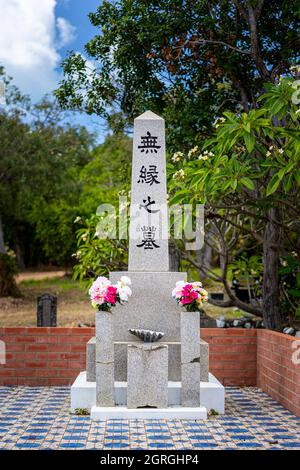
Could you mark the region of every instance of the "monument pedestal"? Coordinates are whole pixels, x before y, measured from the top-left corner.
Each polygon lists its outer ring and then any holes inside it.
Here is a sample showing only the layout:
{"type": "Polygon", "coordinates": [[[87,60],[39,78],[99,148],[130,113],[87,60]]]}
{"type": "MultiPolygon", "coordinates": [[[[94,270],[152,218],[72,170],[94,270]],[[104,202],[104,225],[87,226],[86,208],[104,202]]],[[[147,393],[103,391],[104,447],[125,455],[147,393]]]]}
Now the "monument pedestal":
{"type": "MultiPolygon", "coordinates": [[[[134,337],[127,341],[114,341],[115,374],[114,393],[114,398],[116,406],[115,411],[110,407],[96,407],[96,384],[95,379],[96,357],[96,338],[94,337],[87,343],[87,372],[81,372],[74,383],[71,388],[71,411],[74,412],[76,408],[85,408],[93,412],[94,419],[104,419],[107,414],[116,418],[116,413],[120,412],[123,416],[125,412],[124,408],[127,404],[127,348],[129,344],[136,344],[141,346],[144,344],[137,341],[133,343],[134,337]]],[[[199,337],[200,349],[200,406],[205,407],[207,411],[213,409],[220,414],[224,414],[225,404],[225,390],[223,385],[211,374],[209,374],[209,344],[199,337]]],[[[173,415],[181,403],[182,389],[181,378],[181,341],[163,341],[168,347],[169,354],[168,363],[168,404],[170,411],[173,415]]],[[[189,419],[190,407],[187,406],[185,419],[189,419]]],[[[158,409],[153,409],[153,417],[157,417],[158,409]]],[[[180,313],[175,312],[176,318],[180,319],[180,313]]],[[[139,408],[138,410],[138,415],[141,419],[146,415],[141,416],[139,408]]],[[[134,415],[133,410],[131,414],[127,415],[127,419],[134,415]]],[[[203,419],[201,414],[198,419],[203,419]]],[[[171,413],[170,419],[174,417],[171,413]]],[[[165,411],[162,413],[167,416],[165,411]]],[[[183,315],[188,312],[182,312],[183,315]]],[[[183,320],[187,320],[186,316],[183,320]]],[[[183,418],[181,413],[180,417],[183,418]]]]}
{"type": "MultiPolygon", "coordinates": [[[[118,382],[127,382],[127,350],[128,344],[133,342],[134,338],[132,337],[131,341],[114,341],[114,352],[115,364],[114,379],[118,382]]],[[[180,341],[162,341],[169,347],[168,370],[168,381],[175,382],[181,381],[181,370],[180,366],[181,346],[180,341]]],[[[92,337],[87,344],[86,368],[87,374],[87,381],[91,382],[95,382],[96,378],[96,338],[92,337]]],[[[209,382],[209,344],[201,338],[199,338],[200,344],[200,382],[209,382]]]]}
{"type": "MultiPolygon", "coordinates": [[[[71,412],[74,412],[76,408],[82,408],[91,411],[92,409],[96,410],[96,382],[88,382],[86,379],[86,371],[80,373],[71,388],[71,412]]],[[[200,406],[205,407],[208,412],[212,409],[216,411],[220,414],[224,414],[225,410],[225,388],[210,372],[209,377],[209,381],[205,382],[201,381],[199,386],[200,390],[200,406]]],[[[168,381],[168,405],[171,409],[174,407],[179,407],[181,403],[181,382],[168,381]]],[[[126,406],[127,402],[127,381],[115,382],[114,393],[115,403],[118,410],[126,406]]],[[[155,412],[158,409],[151,409],[155,412]]],[[[110,408],[105,408],[110,412],[110,408]]],[[[146,409],[138,409],[143,411],[146,409]]]]}
{"type": "Polygon", "coordinates": [[[166,408],[168,405],[168,346],[160,343],[136,343],[128,344],[127,351],[128,360],[127,401],[127,408],[131,409],[136,408],[166,408]]]}

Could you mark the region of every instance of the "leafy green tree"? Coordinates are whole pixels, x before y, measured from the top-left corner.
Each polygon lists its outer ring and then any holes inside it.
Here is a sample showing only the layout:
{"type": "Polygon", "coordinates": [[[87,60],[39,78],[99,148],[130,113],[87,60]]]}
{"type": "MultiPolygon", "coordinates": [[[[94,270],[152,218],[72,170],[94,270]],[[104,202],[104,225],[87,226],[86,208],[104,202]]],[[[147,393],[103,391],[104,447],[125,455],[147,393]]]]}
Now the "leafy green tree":
{"type": "MultiPolygon", "coordinates": [[[[80,171],[89,158],[91,138],[85,130],[68,127],[53,127],[45,124],[41,127],[25,124],[17,117],[12,117],[3,115],[0,136],[2,144],[0,169],[1,167],[0,210],[2,218],[2,223],[8,227],[8,235],[14,246],[20,243],[21,234],[23,223],[31,224],[36,230],[36,237],[45,248],[44,253],[48,259],[56,259],[58,263],[67,258],[65,254],[70,252],[67,247],[73,231],[66,228],[72,228],[72,208],[79,204],[80,194],[80,186],[79,177],[80,171]],[[61,236],[61,241],[66,240],[64,247],[53,238],[61,236]],[[66,225],[66,212],[69,212],[70,222],[66,225]],[[48,249],[51,244],[53,249],[48,249]]],[[[75,215],[77,210],[73,209],[75,215]]]]}
{"type": "Polygon", "coordinates": [[[37,262],[44,261],[67,264],[76,246],[75,229],[73,223],[80,201],[81,186],[80,175],[81,169],[90,161],[90,154],[94,139],[85,129],[69,125],[65,119],[65,115],[53,100],[45,99],[36,105],[31,105],[28,99],[22,96],[16,88],[12,86],[3,69],[0,69],[0,77],[6,82],[6,106],[0,108],[0,138],[1,142],[0,157],[0,251],[3,255],[0,278],[4,278],[10,271],[11,289],[8,281],[0,287],[0,295],[12,295],[17,291],[13,278],[14,271],[11,267],[15,260],[9,258],[8,247],[14,251],[19,264],[22,268],[37,244],[39,247],[39,253],[35,252],[37,262]],[[5,267],[6,260],[9,266],[5,267]]]}
{"type": "Polygon", "coordinates": [[[27,138],[28,130],[28,126],[20,121],[28,106],[28,102],[27,98],[22,96],[17,88],[10,85],[10,80],[5,74],[4,68],[0,67],[0,78],[5,85],[6,91],[5,97],[7,105],[6,110],[0,108],[0,139],[1,143],[0,156],[0,296],[16,296],[20,295],[14,277],[18,270],[15,258],[8,248],[5,237],[4,230],[8,220],[14,212],[17,220],[20,216],[20,207],[22,203],[21,191],[23,190],[23,197],[27,196],[27,186],[25,186],[26,178],[30,176],[22,167],[22,163],[28,154],[30,145],[27,138]],[[17,153],[19,158],[14,158],[17,153]]]}
{"type": "Polygon", "coordinates": [[[88,280],[88,284],[97,275],[106,275],[113,270],[125,270],[127,265],[127,239],[118,239],[119,227],[119,197],[127,198],[124,202],[127,211],[129,203],[129,194],[131,167],[131,153],[132,143],[131,139],[120,132],[119,134],[107,136],[104,142],[92,151],[92,160],[81,170],[80,179],[82,186],[82,190],[76,223],[77,229],[77,248],[74,258],[78,261],[74,267],[74,277],[83,281],[88,280]],[[115,211],[110,218],[106,216],[108,230],[116,228],[116,238],[98,239],[97,228],[103,214],[97,214],[97,208],[103,204],[109,203],[114,207],[115,211]]]}
{"type": "Polygon", "coordinates": [[[114,121],[117,125],[124,115],[132,124],[132,119],[146,109],[163,114],[166,120],[168,144],[171,150],[188,148],[191,142],[198,143],[210,133],[214,117],[226,110],[241,109],[247,113],[254,105],[266,82],[274,83],[279,74],[285,73],[299,57],[300,38],[299,31],[300,22],[298,4],[281,0],[215,0],[211,1],[171,0],[142,1],[138,0],[119,0],[114,2],[103,1],[95,13],[89,15],[90,21],[100,32],[86,44],[86,55],[93,63],[94,67],[79,54],[73,53],[64,61],[64,78],[57,93],[60,103],[67,108],[83,110],[112,119],[112,103],[119,113],[114,121]]]}
{"type": "Polygon", "coordinates": [[[81,186],[80,203],[80,215],[88,216],[96,212],[97,207],[102,203],[111,202],[117,205],[120,190],[128,191],[130,182],[131,170],[131,160],[132,140],[121,132],[117,134],[109,135],[105,138],[104,142],[93,149],[91,153],[91,157],[89,161],[82,169],[79,176],[81,186]]]}
{"type": "Polygon", "coordinates": [[[39,242],[46,260],[52,260],[57,264],[67,265],[71,263],[71,255],[75,248],[76,244],[75,228],[73,222],[77,214],[81,199],[83,184],[80,180],[80,174],[83,168],[89,163],[95,138],[84,129],[66,125],[52,124],[40,125],[40,120],[32,134],[38,146],[38,151],[42,153],[41,158],[41,166],[39,170],[40,190],[34,192],[31,203],[28,209],[28,214],[27,218],[34,228],[35,232],[35,237],[39,242]]]}
{"type": "Polygon", "coordinates": [[[263,316],[266,327],[279,330],[281,323],[281,299],[282,285],[280,285],[280,257],[286,256],[293,250],[299,255],[299,229],[298,216],[299,212],[300,158],[299,107],[292,102],[296,83],[290,76],[282,79],[277,85],[265,84],[266,92],[259,99],[262,108],[252,110],[248,113],[235,114],[231,112],[225,112],[221,118],[217,120],[215,135],[207,141],[201,150],[195,149],[189,153],[189,158],[177,163],[181,168],[175,172],[175,168],[171,169],[175,201],[201,201],[205,203],[207,219],[215,223],[222,271],[221,275],[211,274],[214,279],[222,282],[230,300],[225,305],[235,305],[247,311],[263,316]],[[228,268],[236,253],[236,245],[240,242],[241,238],[260,248],[263,259],[263,280],[262,305],[248,305],[236,298],[231,289],[228,280],[228,268]],[[186,189],[182,190],[182,182],[177,180],[184,180],[186,189]]]}

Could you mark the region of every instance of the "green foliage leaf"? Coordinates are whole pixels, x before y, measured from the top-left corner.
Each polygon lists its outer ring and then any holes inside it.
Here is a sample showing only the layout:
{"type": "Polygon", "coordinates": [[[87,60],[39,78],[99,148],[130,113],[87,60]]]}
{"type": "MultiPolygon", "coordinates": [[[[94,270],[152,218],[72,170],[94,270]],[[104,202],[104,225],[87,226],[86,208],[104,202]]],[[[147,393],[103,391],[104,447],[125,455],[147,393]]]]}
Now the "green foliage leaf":
{"type": "Polygon", "coordinates": [[[252,190],[255,188],[254,182],[248,177],[244,177],[240,179],[240,182],[249,189],[252,190]]]}
{"type": "Polygon", "coordinates": [[[267,187],[266,192],[266,196],[269,196],[274,193],[277,189],[279,185],[281,180],[276,173],[271,179],[267,187]]]}
{"type": "Polygon", "coordinates": [[[299,290],[297,289],[290,289],[289,288],[288,293],[294,297],[299,298],[300,298],[300,288],[299,290]]]}
{"type": "Polygon", "coordinates": [[[189,196],[190,193],[188,189],[187,191],[186,189],[184,190],[178,191],[174,197],[172,198],[171,203],[173,205],[177,204],[185,200],[187,196],[189,196]]]}
{"type": "Polygon", "coordinates": [[[253,151],[255,144],[255,135],[247,133],[246,132],[243,136],[244,141],[248,152],[251,153],[253,151]]]}

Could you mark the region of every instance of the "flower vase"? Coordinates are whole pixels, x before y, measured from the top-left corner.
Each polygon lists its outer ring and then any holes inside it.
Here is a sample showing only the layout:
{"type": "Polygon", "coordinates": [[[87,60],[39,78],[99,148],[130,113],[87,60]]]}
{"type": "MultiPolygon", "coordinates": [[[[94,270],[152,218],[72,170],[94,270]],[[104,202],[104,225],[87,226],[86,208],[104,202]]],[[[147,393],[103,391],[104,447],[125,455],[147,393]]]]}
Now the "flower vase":
{"type": "Polygon", "coordinates": [[[191,407],[200,406],[200,316],[199,311],[182,311],[180,315],[181,354],[181,376],[182,380],[181,393],[181,402],[182,406],[191,407]]]}

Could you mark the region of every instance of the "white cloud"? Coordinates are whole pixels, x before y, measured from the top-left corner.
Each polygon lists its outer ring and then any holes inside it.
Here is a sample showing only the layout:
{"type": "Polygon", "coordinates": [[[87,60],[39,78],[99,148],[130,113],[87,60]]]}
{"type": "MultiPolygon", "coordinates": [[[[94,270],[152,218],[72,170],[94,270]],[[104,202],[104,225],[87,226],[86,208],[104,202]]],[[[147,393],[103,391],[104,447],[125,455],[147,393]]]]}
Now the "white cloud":
{"type": "Polygon", "coordinates": [[[62,47],[68,44],[74,40],[76,36],[75,34],[76,28],[72,25],[65,18],[59,17],[57,19],[57,27],[59,32],[59,36],[58,47],[62,47]]]}
{"type": "Polygon", "coordinates": [[[56,24],[55,13],[56,0],[0,0],[1,21],[0,30],[0,64],[5,66],[7,73],[13,77],[16,84],[20,87],[22,92],[30,94],[34,100],[38,99],[44,94],[56,88],[59,79],[59,75],[56,69],[61,59],[58,49],[74,38],[74,28],[68,21],[59,17],[56,24]],[[58,41],[56,40],[57,34],[56,26],[58,30],[58,41]]]}

